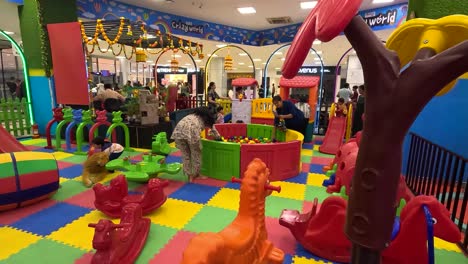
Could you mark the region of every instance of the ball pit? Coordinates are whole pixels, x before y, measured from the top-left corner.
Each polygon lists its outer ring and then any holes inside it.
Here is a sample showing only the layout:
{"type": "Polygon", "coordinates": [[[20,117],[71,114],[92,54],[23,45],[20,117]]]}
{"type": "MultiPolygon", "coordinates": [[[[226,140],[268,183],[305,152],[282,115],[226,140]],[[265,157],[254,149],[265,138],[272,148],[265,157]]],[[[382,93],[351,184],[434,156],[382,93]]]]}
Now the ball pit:
{"type": "Polygon", "coordinates": [[[202,155],[201,174],[208,177],[227,181],[231,181],[231,177],[242,177],[241,173],[254,158],[259,158],[267,164],[271,174],[270,179],[274,181],[284,180],[298,175],[301,168],[301,150],[303,139],[303,135],[293,130],[282,131],[276,130],[276,139],[274,143],[271,139],[272,137],[273,127],[268,125],[250,124],[236,124],[218,124],[214,126],[221,136],[221,138],[215,139],[209,136],[202,140],[202,155]]]}

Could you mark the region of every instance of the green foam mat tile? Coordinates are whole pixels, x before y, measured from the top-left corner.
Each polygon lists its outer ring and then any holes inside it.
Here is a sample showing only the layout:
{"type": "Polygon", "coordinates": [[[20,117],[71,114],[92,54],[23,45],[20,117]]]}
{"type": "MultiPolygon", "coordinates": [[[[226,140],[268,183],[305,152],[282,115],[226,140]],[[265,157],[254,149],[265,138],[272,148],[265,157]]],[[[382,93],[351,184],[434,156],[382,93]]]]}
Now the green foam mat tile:
{"type": "MultiPolygon", "coordinates": [[[[150,230],[144,247],[136,261],[135,264],[147,264],[175,235],[179,231],[172,228],[161,226],[157,224],[151,223],[150,230]]],[[[181,253],[182,255],[182,250],[181,253]]]]}
{"type": "Polygon", "coordinates": [[[452,252],[452,251],[443,250],[435,249],[435,263],[448,264],[464,264],[468,263],[468,258],[461,253],[452,252]]]}
{"type": "Polygon", "coordinates": [[[301,156],[301,162],[306,163],[311,163],[312,156],[311,158],[311,156],[307,156],[303,155],[305,156],[301,156]]]}
{"type": "Polygon", "coordinates": [[[15,263],[53,264],[59,264],[74,263],[74,261],[82,256],[86,252],[76,248],[72,247],[47,239],[42,239],[37,242],[31,245],[8,258],[4,263],[14,264],[15,263]]]}
{"type": "Polygon", "coordinates": [[[63,201],[67,199],[83,192],[89,189],[90,188],[85,187],[81,181],[69,180],[64,182],[63,182],[59,185],[61,186],[57,192],[57,193],[51,198],[58,201],[63,201]]]}
{"type": "Polygon", "coordinates": [[[68,157],[61,160],[61,161],[66,162],[77,164],[81,164],[85,162],[87,158],[87,156],[75,155],[74,156],[68,157]]]}
{"type": "Polygon", "coordinates": [[[313,153],[313,157],[321,157],[330,158],[334,158],[334,155],[324,154],[326,153],[321,153],[320,151],[316,150],[314,150],[313,153]]]}
{"type": "Polygon", "coordinates": [[[210,206],[204,206],[197,214],[184,228],[184,230],[193,232],[197,233],[202,232],[218,232],[222,230],[232,222],[238,213],[235,211],[218,208],[210,206]]]}
{"type": "Polygon", "coordinates": [[[306,186],[305,200],[308,201],[314,201],[315,198],[318,198],[318,202],[320,203],[332,194],[327,193],[325,188],[324,187],[310,186],[306,186]]]}
{"type": "Polygon", "coordinates": [[[303,206],[303,201],[273,196],[268,196],[267,199],[265,209],[265,216],[271,217],[274,218],[279,218],[281,214],[281,212],[285,209],[297,210],[301,211],[303,206]]]}
{"type": "Polygon", "coordinates": [[[182,168],[178,173],[174,174],[162,173],[158,175],[158,178],[171,180],[176,181],[181,181],[186,182],[188,180],[186,175],[184,174],[182,168]]]}

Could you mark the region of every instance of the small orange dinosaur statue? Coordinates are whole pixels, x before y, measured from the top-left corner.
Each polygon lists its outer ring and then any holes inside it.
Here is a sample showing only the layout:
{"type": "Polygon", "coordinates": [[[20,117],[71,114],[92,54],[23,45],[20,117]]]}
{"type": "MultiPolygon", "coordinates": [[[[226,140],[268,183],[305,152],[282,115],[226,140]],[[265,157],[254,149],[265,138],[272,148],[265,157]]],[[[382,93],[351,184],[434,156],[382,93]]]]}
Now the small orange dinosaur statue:
{"type": "Polygon", "coordinates": [[[283,263],[284,255],[283,251],[275,247],[271,242],[267,240],[267,231],[265,225],[265,198],[272,193],[273,190],[280,191],[280,187],[276,187],[270,186],[268,178],[271,173],[264,163],[259,159],[254,159],[248,166],[246,171],[242,180],[233,179],[233,182],[241,182],[239,211],[237,216],[232,223],[223,230],[218,233],[201,233],[194,237],[189,243],[183,254],[183,258],[181,264],[279,264],[283,263]]]}

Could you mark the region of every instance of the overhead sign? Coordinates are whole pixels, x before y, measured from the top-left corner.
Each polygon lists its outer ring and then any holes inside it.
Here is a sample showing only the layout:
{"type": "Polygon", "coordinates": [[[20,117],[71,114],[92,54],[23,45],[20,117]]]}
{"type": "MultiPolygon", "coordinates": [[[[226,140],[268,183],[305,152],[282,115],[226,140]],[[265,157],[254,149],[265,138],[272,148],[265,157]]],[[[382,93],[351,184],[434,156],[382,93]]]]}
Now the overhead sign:
{"type": "Polygon", "coordinates": [[[401,24],[406,21],[408,9],[408,4],[400,4],[398,5],[394,5],[371,10],[366,10],[358,13],[373,30],[380,30],[396,28],[401,24]]]}
{"type": "Polygon", "coordinates": [[[172,74],[187,74],[187,68],[183,68],[179,67],[177,71],[178,72],[173,72],[171,68],[169,67],[157,67],[157,73],[172,74]]]}
{"type": "MultiPolygon", "coordinates": [[[[318,66],[304,66],[300,68],[297,75],[303,75],[320,76],[322,72],[322,67],[318,66]]],[[[336,67],[332,66],[327,66],[323,67],[323,74],[326,75],[335,75],[336,69],[336,67]]],[[[282,72],[278,70],[277,75],[282,75],[282,72]]]]}
{"type": "Polygon", "coordinates": [[[14,3],[19,5],[23,5],[24,4],[24,0],[8,0],[8,2],[14,3]]]}

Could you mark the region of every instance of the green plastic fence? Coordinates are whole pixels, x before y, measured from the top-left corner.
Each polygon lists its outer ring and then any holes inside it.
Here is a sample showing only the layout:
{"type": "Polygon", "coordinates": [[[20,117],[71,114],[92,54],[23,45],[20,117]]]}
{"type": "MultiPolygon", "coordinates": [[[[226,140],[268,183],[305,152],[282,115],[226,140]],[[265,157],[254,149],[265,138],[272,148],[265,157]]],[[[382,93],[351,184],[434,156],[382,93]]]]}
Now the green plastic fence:
{"type": "Polygon", "coordinates": [[[28,104],[27,100],[23,98],[21,101],[18,98],[14,99],[9,99],[5,100],[4,98],[0,100],[0,124],[9,132],[16,137],[29,136],[32,134],[30,121],[29,116],[28,104]]]}
{"type": "MultiPolygon", "coordinates": [[[[273,127],[269,125],[253,124],[248,124],[247,127],[247,135],[248,137],[259,138],[271,138],[273,129],[273,127]]],[[[284,142],[286,137],[286,133],[282,131],[278,130],[276,130],[276,139],[281,142],[284,142]]]]}
{"type": "Polygon", "coordinates": [[[201,174],[217,179],[225,181],[230,181],[231,177],[234,176],[238,178],[240,177],[240,144],[235,143],[221,142],[202,139],[202,163],[201,174]]]}

